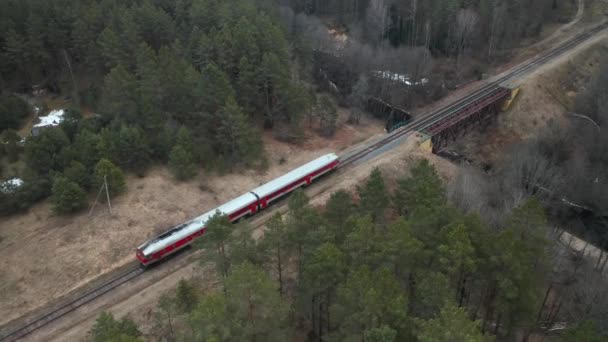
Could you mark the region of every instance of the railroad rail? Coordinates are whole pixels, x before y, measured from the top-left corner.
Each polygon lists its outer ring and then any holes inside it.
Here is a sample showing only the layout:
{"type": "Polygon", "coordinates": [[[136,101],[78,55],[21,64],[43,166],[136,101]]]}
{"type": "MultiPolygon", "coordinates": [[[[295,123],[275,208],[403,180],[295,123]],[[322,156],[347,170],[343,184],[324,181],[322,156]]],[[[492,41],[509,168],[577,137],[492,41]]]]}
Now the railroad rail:
{"type": "Polygon", "coordinates": [[[391,133],[386,137],[371,145],[357,152],[344,157],[341,161],[340,167],[345,167],[355,162],[386,145],[399,139],[412,132],[422,132],[429,136],[433,136],[433,132],[424,132],[428,129],[441,123],[453,115],[479,101],[500,91],[500,85],[533,70],[537,67],[558,56],[564,52],[582,43],[591,37],[607,28],[608,22],[598,26],[569,40],[558,47],[551,50],[546,53],[520,64],[504,75],[491,82],[472,93],[461,98],[444,107],[416,119],[391,133]]]}
{"type": "Polygon", "coordinates": [[[108,281],[99,287],[61,306],[57,309],[47,314],[35,319],[31,322],[20,328],[15,330],[4,336],[0,340],[1,341],[13,342],[52,322],[61,317],[92,301],[97,298],[108,292],[129,281],[134,279],[143,273],[144,269],[138,266],[108,281]]]}
{"type": "MultiPolygon", "coordinates": [[[[505,75],[486,85],[474,92],[440,109],[423,116],[400,128],[373,144],[361,150],[342,158],[340,167],[345,167],[363,158],[373,152],[415,131],[422,132],[429,128],[442,122],[475,102],[483,99],[499,91],[501,84],[527,72],[581,43],[608,27],[607,22],[570,40],[556,48],[544,54],[519,65],[505,75]]],[[[43,316],[36,318],[24,326],[17,329],[0,338],[1,342],[13,342],[50,323],[122,285],[136,278],[144,272],[144,268],[136,267],[116,277],[93,290],[61,306],[57,309],[43,316]]]]}

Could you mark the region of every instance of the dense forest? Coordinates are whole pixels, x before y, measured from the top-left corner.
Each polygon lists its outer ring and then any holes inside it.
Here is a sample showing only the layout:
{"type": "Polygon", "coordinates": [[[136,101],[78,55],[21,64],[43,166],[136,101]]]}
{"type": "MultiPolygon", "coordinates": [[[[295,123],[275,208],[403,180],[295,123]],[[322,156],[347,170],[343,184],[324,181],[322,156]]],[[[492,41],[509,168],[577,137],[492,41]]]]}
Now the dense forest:
{"type": "Polygon", "coordinates": [[[490,225],[476,214],[468,214],[450,204],[445,187],[432,166],[424,159],[398,180],[396,190],[390,192],[378,168],[354,195],[344,191],[334,193],[323,208],[313,208],[300,190],[289,198],[287,215],[276,214],[268,223],[262,240],[255,241],[246,222],[233,226],[226,217],[216,216],[211,220],[206,234],[197,247],[206,249],[201,262],[214,264],[217,276],[216,291],[201,290],[198,280],[182,280],[177,288],[159,299],[153,330],[143,337],[129,317],[118,321],[109,314],[101,314],[89,336],[96,341],[120,340],[223,341],[287,341],[291,340],[330,341],[428,341],[438,342],[502,340],[515,337],[549,336],[564,341],[599,341],[606,338],[605,319],[596,308],[606,301],[595,296],[602,291],[602,277],[594,272],[586,273],[580,263],[573,261],[565,246],[557,244],[541,204],[535,198],[524,201],[498,225],[490,225]],[[567,321],[567,329],[557,335],[549,330],[555,322],[567,321]],[[563,281],[572,277],[581,281],[563,281]]]}
{"type": "Polygon", "coordinates": [[[367,107],[367,99],[374,95],[405,108],[443,96],[450,84],[461,82],[473,68],[481,76],[480,62],[462,62],[465,57],[484,61],[517,44],[520,39],[538,34],[546,21],[554,20],[563,1],[534,0],[530,3],[490,1],[382,1],[162,0],[52,0],[8,0],[0,3],[0,125],[4,175],[26,180],[18,190],[0,193],[0,214],[13,213],[51,195],[58,213],[76,211],[86,205],[86,193],[97,191],[100,160],[105,168],[142,174],[152,163],[166,163],[178,179],[185,180],[194,176],[201,167],[211,170],[226,170],[242,167],[266,167],[261,131],[267,128],[278,139],[299,143],[304,137],[303,119],[320,134],[331,137],[337,126],[336,100],[321,91],[333,92],[340,104],[351,107],[350,123],[356,124],[367,107]],[[69,101],[67,118],[59,127],[26,139],[17,133],[33,110],[31,104],[44,111],[48,103],[30,95],[41,91],[69,101]],[[340,45],[329,32],[332,26],[352,37],[343,52],[335,52],[340,45]],[[395,77],[378,71],[405,74],[408,79],[425,81],[395,84],[395,77]],[[443,71],[433,72],[433,58],[449,61],[443,71]],[[530,6],[543,10],[546,16],[531,15],[530,6]],[[450,62],[464,67],[451,68],[450,62]]]}
{"type": "MultiPolygon", "coordinates": [[[[3,140],[6,146],[3,150],[13,161],[24,160],[27,167],[21,176],[26,182],[16,193],[3,195],[1,212],[11,213],[53,193],[58,212],[69,212],[82,207],[85,193],[99,185],[91,176],[100,168],[98,162],[142,174],[152,162],[166,162],[180,179],[190,178],[201,165],[209,169],[225,169],[240,165],[264,167],[264,160],[260,129],[273,127],[285,139],[297,139],[301,134],[300,122],[316,100],[308,85],[301,81],[296,66],[297,55],[291,47],[275,6],[267,2],[202,0],[192,1],[2,1],[0,21],[3,26],[0,38],[3,95],[1,100],[3,140]],[[15,131],[29,112],[20,97],[15,96],[8,90],[23,91],[35,86],[69,97],[72,103],[65,121],[57,128],[42,131],[40,135],[28,138],[24,147],[15,131]],[[94,116],[86,113],[93,108],[94,116]]],[[[331,133],[335,120],[329,117],[323,120],[323,131],[331,133]]],[[[332,101],[319,101],[328,108],[323,112],[335,117],[332,101]]]]}
{"type": "MultiPolygon", "coordinates": [[[[519,203],[522,197],[534,196],[543,202],[555,225],[563,226],[597,246],[608,249],[608,149],[608,135],[606,131],[608,123],[608,56],[605,46],[599,55],[600,59],[589,80],[582,81],[582,88],[571,102],[564,118],[551,121],[534,137],[517,143],[505,149],[502,159],[486,174],[472,168],[466,169],[451,187],[451,195],[462,207],[479,212],[488,222],[500,221],[504,215],[519,203]]],[[[603,252],[597,266],[605,267],[607,261],[603,252]]]]}
{"type": "MultiPolygon", "coordinates": [[[[290,143],[300,143],[310,129],[330,138],[337,128],[337,104],[350,108],[349,124],[357,124],[373,97],[408,110],[433,101],[470,80],[483,78],[491,65],[507,60],[515,49],[537,38],[547,23],[566,22],[573,14],[574,0],[48,0],[3,0],[0,9],[0,171],[25,181],[13,191],[0,191],[0,215],[12,215],[48,197],[58,215],[81,211],[103,184],[111,197],[127,190],[127,173],[143,176],[151,165],[166,165],[178,181],[192,179],[201,169],[222,173],[266,166],[262,133],[290,143]],[[47,97],[68,102],[64,122],[31,137],[22,127],[38,111],[47,112],[47,97]]],[[[247,221],[234,225],[221,215],[210,220],[205,237],[195,246],[215,268],[215,291],[202,290],[196,280],[185,280],[159,300],[152,329],[144,329],[129,318],[102,312],[88,336],[92,341],[369,341],[482,341],[543,338],[559,341],[600,341],[608,339],[606,291],[602,274],[608,261],[603,252],[595,265],[556,241],[565,233],[552,223],[581,221],[581,212],[594,219],[590,237],[608,247],[607,152],[608,66],[607,62],[578,99],[573,114],[580,120],[567,127],[551,126],[544,135],[516,146],[489,176],[466,169],[452,184],[444,184],[428,161],[419,161],[398,180],[393,192],[378,168],[354,193],[336,191],[322,208],[313,207],[302,191],[288,197],[288,213],[271,217],[262,239],[253,240],[247,221]]]]}

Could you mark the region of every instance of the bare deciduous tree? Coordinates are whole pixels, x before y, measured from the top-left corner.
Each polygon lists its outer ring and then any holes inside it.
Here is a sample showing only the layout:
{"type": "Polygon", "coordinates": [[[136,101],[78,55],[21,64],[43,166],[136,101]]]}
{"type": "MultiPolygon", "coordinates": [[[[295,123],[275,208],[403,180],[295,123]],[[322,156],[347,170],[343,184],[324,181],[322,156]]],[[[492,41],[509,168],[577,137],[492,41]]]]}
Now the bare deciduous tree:
{"type": "Polygon", "coordinates": [[[461,60],[467,49],[471,47],[473,39],[477,33],[477,26],[479,22],[479,17],[477,13],[471,9],[461,9],[457,14],[453,29],[452,36],[453,44],[455,45],[457,56],[457,67],[460,67],[461,60]]]}

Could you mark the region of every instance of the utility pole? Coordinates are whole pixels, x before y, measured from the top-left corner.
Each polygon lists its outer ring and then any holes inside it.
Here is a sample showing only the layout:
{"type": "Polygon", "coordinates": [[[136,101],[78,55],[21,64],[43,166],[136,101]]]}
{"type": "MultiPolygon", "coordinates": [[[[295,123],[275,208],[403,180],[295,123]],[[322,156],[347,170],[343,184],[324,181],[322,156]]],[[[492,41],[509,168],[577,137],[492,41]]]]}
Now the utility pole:
{"type": "Polygon", "coordinates": [[[110,200],[109,191],[107,183],[107,177],[108,176],[104,175],[104,184],[106,192],[107,199],[110,215],[112,212],[111,202],[110,200]]]}
{"type": "Polygon", "coordinates": [[[110,199],[108,186],[107,181],[107,177],[108,176],[104,175],[104,182],[101,186],[99,190],[98,194],[94,203],[90,210],[88,215],[90,216],[92,213],[96,205],[103,190],[105,189],[108,206],[110,214],[112,213],[111,201],[110,199]]]}

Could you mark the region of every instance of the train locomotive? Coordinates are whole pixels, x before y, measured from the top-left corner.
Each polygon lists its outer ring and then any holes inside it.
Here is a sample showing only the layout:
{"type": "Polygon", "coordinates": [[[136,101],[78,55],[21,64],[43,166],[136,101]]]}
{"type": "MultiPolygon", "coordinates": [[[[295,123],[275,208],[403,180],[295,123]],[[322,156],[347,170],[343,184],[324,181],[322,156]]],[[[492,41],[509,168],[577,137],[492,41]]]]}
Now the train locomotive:
{"type": "Polygon", "coordinates": [[[336,169],[339,164],[339,159],[336,154],[332,153],[318,158],[284,175],[258,187],[206,213],[187,222],[179,225],[161,234],[140,246],[136,250],[136,257],[144,267],[160,261],[191,244],[194,240],[204,234],[208,220],[218,213],[225,215],[233,222],[245,216],[254,214],[267,207],[274,201],[302,186],[309,185],[317,178],[336,169]]]}

